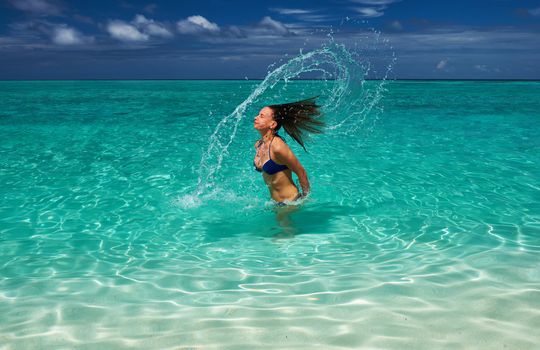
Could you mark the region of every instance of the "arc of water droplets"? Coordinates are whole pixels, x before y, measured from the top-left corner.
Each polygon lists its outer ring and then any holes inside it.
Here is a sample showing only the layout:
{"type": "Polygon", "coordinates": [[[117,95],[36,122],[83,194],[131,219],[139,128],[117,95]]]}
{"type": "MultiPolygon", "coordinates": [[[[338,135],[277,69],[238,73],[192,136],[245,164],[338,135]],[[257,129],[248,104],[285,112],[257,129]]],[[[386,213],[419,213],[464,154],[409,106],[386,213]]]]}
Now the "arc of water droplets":
{"type": "MultiPolygon", "coordinates": [[[[199,176],[195,196],[199,196],[214,186],[215,177],[221,167],[228,150],[235,137],[239,125],[249,105],[269,88],[273,88],[280,81],[287,82],[303,73],[318,71],[322,73],[325,80],[328,75],[336,81],[329,93],[326,102],[322,108],[327,112],[335,110],[344,104],[352,104],[346,109],[349,113],[352,107],[364,102],[365,96],[357,97],[351,94],[351,82],[360,81],[361,88],[364,82],[364,78],[369,68],[359,64],[345,46],[332,41],[319,49],[306,53],[302,53],[281,66],[270,72],[251,94],[228,115],[219,122],[210,138],[210,142],[207,150],[202,156],[199,169],[199,176]],[[328,72],[324,67],[334,67],[335,72],[328,72]],[[224,130],[231,130],[225,133],[224,130]]],[[[378,102],[382,87],[379,85],[376,95],[369,104],[361,106],[360,112],[352,112],[338,124],[328,129],[335,129],[341,126],[348,120],[359,113],[364,116],[378,102]]],[[[363,89],[359,88],[360,93],[364,95],[363,89]]]]}
{"type": "Polygon", "coordinates": [[[287,83],[289,79],[296,77],[302,73],[317,71],[328,73],[322,66],[328,64],[338,69],[336,78],[345,84],[336,84],[326,105],[333,106],[339,103],[340,97],[346,91],[350,77],[343,61],[344,58],[352,59],[343,45],[335,44],[297,56],[268,74],[252,93],[228,115],[219,122],[210,139],[210,143],[201,160],[196,195],[200,195],[213,186],[214,177],[219,172],[221,165],[229,147],[234,139],[240,122],[244,117],[246,109],[252,102],[269,88],[273,88],[280,80],[287,83]],[[232,130],[226,134],[222,130],[232,130]]]}

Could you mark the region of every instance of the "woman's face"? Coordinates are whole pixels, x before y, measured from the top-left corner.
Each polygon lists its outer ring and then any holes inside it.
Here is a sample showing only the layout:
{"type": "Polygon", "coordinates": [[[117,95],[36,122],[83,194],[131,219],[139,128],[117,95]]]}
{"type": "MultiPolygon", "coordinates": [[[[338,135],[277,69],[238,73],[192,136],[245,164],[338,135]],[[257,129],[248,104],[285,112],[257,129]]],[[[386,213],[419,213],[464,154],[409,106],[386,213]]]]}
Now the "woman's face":
{"type": "Polygon", "coordinates": [[[273,113],[272,109],[268,107],[265,107],[260,110],[259,114],[255,117],[254,122],[254,128],[258,130],[265,130],[271,128],[275,128],[277,124],[274,120],[273,117],[273,113]]]}

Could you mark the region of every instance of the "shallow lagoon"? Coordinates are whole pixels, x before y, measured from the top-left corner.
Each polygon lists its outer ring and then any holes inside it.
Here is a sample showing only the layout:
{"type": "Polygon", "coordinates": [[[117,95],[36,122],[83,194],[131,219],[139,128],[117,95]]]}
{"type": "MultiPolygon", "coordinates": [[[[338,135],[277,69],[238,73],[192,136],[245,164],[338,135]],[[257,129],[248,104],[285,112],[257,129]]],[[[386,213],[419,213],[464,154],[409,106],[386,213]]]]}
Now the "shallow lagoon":
{"type": "MultiPolygon", "coordinates": [[[[251,117],[261,106],[251,106],[229,149],[212,190],[196,199],[192,194],[199,176],[202,156],[217,123],[243,101],[259,81],[32,81],[0,83],[0,211],[0,349],[71,348],[251,349],[255,348],[404,348],[427,349],[484,348],[537,349],[540,339],[540,186],[540,82],[433,81],[389,81],[378,115],[313,138],[306,153],[287,139],[307,169],[313,188],[312,196],[289,216],[286,227],[278,220],[260,175],[252,170],[253,144],[258,136],[251,128],[251,117]]],[[[296,81],[290,86],[288,98],[317,93],[319,81],[296,81]]],[[[329,115],[330,121],[339,121],[340,115],[329,115]]]]}

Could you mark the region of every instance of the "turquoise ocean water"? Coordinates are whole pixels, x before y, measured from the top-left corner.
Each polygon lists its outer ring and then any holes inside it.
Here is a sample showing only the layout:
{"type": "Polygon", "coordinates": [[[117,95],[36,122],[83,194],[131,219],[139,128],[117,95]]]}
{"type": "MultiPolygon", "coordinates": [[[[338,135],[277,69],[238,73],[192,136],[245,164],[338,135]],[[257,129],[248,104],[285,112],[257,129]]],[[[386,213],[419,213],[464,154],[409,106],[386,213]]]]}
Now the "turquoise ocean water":
{"type": "MultiPolygon", "coordinates": [[[[240,111],[243,118],[215,128],[259,86],[259,81],[0,81],[0,349],[308,349],[538,349],[540,342],[540,82],[439,81],[388,81],[381,91],[363,95],[364,103],[326,109],[327,133],[313,136],[305,154],[290,138],[286,138],[307,171],[314,191],[302,205],[285,213],[275,210],[260,174],[253,171],[253,145],[259,136],[252,128],[252,119],[264,104],[295,100],[328,91],[328,81],[292,81],[268,90],[240,111]],[[366,101],[376,101],[374,108],[363,111],[366,101]]],[[[380,81],[364,81],[348,90],[378,91],[380,81]]]]}

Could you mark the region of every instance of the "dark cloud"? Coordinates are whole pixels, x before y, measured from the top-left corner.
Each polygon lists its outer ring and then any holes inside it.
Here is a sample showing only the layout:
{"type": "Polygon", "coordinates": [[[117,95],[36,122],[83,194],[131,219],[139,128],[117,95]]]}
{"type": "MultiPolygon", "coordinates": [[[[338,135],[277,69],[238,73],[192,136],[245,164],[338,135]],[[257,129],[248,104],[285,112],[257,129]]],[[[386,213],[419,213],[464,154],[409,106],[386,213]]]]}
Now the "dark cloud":
{"type": "Polygon", "coordinates": [[[147,5],[143,8],[143,12],[150,14],[153,14],[157,8],[159,6],[157,5],[158,4],[152,3],[147,5]]]}
{"type": "Polygon", "coordinates": [[[7,47],[0,45],[0,50],[5,49],[13,50],[18,48],[23,49],[35,48],[46,49],[52,45],[68,46],[94,43],[94,37],[85,35],[75,28],[64,23],[57,23],[42,19],[32,19],[27,21],[12,23],[10,27],[12,31],[11,44],[7,47]]]}
{"type": "Polygon", "coordinates": [[[540,17],[540,7],[537,8],[529,9],[528,10],[528,11],[531,15],[536,17],[540,17]]]}
{"type": "Polygon", "coordinates": [[[349,0],[353,3],[357,3],[367,5],[380,5],[378,6],[386,5],[402,1],[400,0],[349,0]]]}
{"type": "Polygon", "coordinates": [[[27,12],[36,15],[50,15],[57,16],[62,14],[63,8],[60,3],[54,1],[48,0],[8,0],[9,4],[15,8],[19,10],[27,12]]]}
{"type": "Polygon", "coordinates": [[[95,24],[95,21],[90,17],[77,14],[75,14],[71,17],[75,20],[82,23],[89,24],[95,24]]]}

